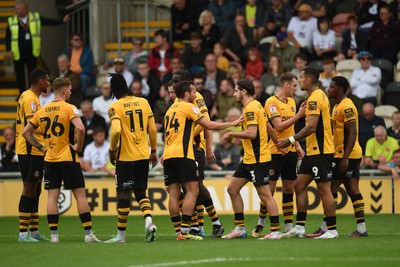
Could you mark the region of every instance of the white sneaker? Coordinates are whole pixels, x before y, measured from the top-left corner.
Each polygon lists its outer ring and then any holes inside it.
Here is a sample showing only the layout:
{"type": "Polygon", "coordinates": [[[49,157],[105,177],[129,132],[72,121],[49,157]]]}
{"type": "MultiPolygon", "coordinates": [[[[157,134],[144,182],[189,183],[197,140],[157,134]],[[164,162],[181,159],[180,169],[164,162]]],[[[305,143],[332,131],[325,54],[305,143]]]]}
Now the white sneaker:
{"type": "Polygon", "coordinates": [[[92,234],[87,235],[86,234],[84,239],[86,243],[90,243],[101,242],[103,242],[97,238],[94,234],[95,233],[90,233],[92,234]]]}
{"type": "Polygon", "coordinates": [[[113,238],[106,241],[103,242],[105,243],[124,243],[126,242],[126,238],[120,238],[117,236],[113,238]]]}
{"type": "Polygon", "coordinates": [[[231,231],[227,234],[222,236],[221,238],[224,239],[243,238],[246,238],[247,236],[246,230],[245,229],[243,230],[237,230],[235,229],[231,231]]]}
{"type": "Polygon", "coordinates": [[[51,235],[50,242],[53,243],[59,243],[59,235],[58,234],[56,235],[51,235]]]}
{"type": "Polygon", "coordinates": [[[151,223],[147,226],[146,231],[146,240],[147,242],[151,242],[155,241],[155,233],[157,230],[157,228],[155,224],[151,223]]]}
{"type": "Polygon", "coordinates": [[[281,239],[282,237],[282,236],[281,232],[272,232],[274,233],[270,233],[261,238],[258,238],[258,240],[272,240],[281,239]]]}
{"type": "Polygon", "coordinates": [[[330,230],[326,231],[323,235],[313,238],[316,239],[329,239],[338,238],[339,236],[338,232],[335,230],[330,230]]]}
{"type": "Polygon", "coordinates": [[[306,230],[299,230],[295,227],[296,228],[293,228],[288,232],[281,235],[283,239],[284,238],[304,238],[306,236],[305,231],[306,230]]]}

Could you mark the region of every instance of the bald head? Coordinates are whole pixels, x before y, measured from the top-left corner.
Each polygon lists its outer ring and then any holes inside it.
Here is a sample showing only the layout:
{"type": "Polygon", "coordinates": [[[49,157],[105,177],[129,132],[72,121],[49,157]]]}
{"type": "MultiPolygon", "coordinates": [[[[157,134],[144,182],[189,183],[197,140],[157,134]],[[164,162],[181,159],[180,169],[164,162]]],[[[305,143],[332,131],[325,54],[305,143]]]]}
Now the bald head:
{"type": "Polygon", "coordinates": [[[365,103],[362,108],[362,112],[363,116],[364,117],[366,121],[371,121],[373,119],[375,110],[374,105],[371,103],[365,103]]]}
{"type": "Polygon", "coordinates": [[[381,126],[377,126],[374,130],[374,135],[379,144],[383,144],[385,141],[387,137],[387,131],[385,127],[381,126]]]}

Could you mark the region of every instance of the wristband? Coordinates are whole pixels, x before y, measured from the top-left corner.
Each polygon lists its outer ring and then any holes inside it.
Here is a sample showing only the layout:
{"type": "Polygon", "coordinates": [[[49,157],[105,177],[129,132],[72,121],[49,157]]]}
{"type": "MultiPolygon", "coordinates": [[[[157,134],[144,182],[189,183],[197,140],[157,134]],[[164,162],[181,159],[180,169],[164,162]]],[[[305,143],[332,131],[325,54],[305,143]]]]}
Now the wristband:
{"type": "Polygon", "coordinates": [[[151,149],[151,153],[155,153],[156,151],[156,149],[151,149]]]}
{"type": "Polygon", "coordinates": [[[290,135],[289,140],[292,144],[296,142],[295,138],[293,137],[295,136],[291,136],[290,135]]]}

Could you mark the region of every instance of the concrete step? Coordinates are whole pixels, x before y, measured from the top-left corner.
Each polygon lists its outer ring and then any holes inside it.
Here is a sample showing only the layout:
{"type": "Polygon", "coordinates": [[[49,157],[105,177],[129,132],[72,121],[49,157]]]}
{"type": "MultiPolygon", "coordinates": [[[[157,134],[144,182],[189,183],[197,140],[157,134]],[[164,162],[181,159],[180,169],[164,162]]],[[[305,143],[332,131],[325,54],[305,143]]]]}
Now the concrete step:
{"type": "Polygon", "coordinates": [[[19,90],[17,89],[0,89],[0,96],[15,96],[15,97],[19,96],[19,90]]]}
{"type": "MultiPolygon", "coordinates": [[[[146,22],[144,21],[122,21],[120,24],[121,28],[145,28],[146,26],[146,22]]],[[[150,28],[170,28],[170,21],[166,20],[168,21],[149,21],[148,26],[150,28]]]]}
{"type": "Polygon", "coordinates": [[[16,116],[16,112],[1,112],[0,115],[0,120],[13,120],[11,121],[15,120],[16,116]]]}
{"type": "MultiPolygon", "coordinates": [[[[15,1],[2,1],[4,0],[0,1],[0,7],[4,7],[7,8],[5,7],[14,8],[15,6],[15,1]]],[[[15,14],[14,12],[13,16],[15,14]]]]}

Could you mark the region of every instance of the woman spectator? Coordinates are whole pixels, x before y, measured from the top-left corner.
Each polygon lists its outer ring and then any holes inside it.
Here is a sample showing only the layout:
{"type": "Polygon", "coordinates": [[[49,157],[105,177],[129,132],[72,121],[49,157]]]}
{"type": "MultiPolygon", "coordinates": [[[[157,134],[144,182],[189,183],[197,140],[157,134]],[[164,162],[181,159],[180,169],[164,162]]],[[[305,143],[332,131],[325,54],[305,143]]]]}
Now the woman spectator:
{"type": "Polygon", "coordinates": [[[214,48],[214,44],[218,42],[221,38],[221,33],[219,28],[215,23],[215,19],[212,13],[208,10],[205,10],[200,14],[199,21],[200,28],[199,28],[198,32],[200,32],[203,38],[202,46],[209,49],[213,49],[214,48]]]}
{"type": "Polygon", "coordinates": [[[266,88],[266,93],[270,94],[268,95],[273,95],[280,86],[280,77],[284,72],[283,64],[281,62],[279,58],[275,56],[271,56],[269,60],[268,68],[266,73],[261,76],[261,81],[266,88]]]}
{"type": "Polygon", "coordinates": [[[330,20],[326,17],[318,18],[318,31],[313,33],[313,44],[314,48],[313,59],[315,60],[317,59],[332,58],[336,56],[335,45],[336,40],[335,39],[335,32],[330,29],[330,20]]]}
{"type": "Polygon", "coordinates": [[[243,78],[242,70],[242,66],[238,63],[232,63],[229,68],[227,74],[227,78],[233,79],[235,86],[238,81],[243,78]]]}

